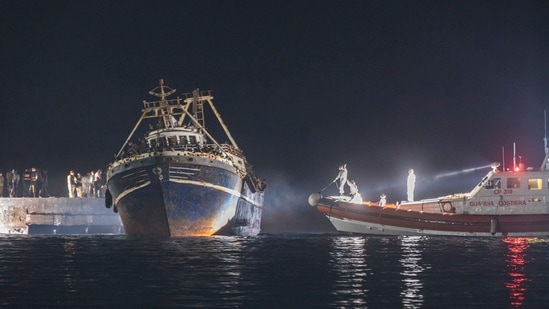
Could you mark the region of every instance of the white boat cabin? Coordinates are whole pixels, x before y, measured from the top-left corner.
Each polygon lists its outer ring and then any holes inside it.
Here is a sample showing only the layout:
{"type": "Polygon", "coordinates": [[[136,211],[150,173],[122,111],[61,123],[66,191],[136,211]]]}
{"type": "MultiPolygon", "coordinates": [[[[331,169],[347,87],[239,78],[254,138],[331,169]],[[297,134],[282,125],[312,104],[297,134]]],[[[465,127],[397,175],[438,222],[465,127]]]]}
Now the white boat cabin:
{"type": "Polygon", "coordinates": [[[495,201],[490,202],[486,205],[482,204],[469,206],[516,206],[544,202],[549,194],[549,173],[546,171],[509,171],[501,172],[496,170],[490,171],[470,193],[472,198],[482,198],[482,200],[492,200],[496,197],[498,205],[494,205],[495,201]]]}

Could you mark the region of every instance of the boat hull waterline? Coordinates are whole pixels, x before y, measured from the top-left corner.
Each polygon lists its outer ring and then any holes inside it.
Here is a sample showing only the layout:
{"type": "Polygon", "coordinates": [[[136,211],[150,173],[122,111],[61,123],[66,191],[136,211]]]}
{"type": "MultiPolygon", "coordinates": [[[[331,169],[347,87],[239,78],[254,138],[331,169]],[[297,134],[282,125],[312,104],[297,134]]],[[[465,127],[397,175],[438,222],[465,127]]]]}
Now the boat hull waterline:
{"type": "Polygon", "coordinates": [[[549,236],[549,214],[519,214],[515,215],[459,214],[441,211],[440,213],[436,213],[406,209],[400,209],[395,204],[384,207],[378,206],[374,203],[353,204],[328,198],[321,198],[315,207],[321,213],[325,215],[339,232],[358,234],[389,235],[433,235],[456,236],[535,236],[549,236]]]}

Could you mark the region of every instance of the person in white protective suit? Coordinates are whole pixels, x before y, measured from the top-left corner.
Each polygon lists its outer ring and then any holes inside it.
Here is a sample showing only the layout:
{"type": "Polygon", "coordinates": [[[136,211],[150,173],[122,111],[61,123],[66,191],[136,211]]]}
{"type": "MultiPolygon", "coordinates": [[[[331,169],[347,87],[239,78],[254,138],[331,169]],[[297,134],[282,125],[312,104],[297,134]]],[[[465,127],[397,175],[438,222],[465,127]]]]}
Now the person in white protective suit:
{"type": "Polygon", "coordinates": [[[386,204],[386,195],[382,193],[380,196],[379,205],[380,207],[384,207],[386,204]]]}
{"type": "Polygon", "coordinates": [[[416,176],[414,173],[414,170],[410,168],[408,171],[407,184],[407,200],[410,201],[414,201],[414,192],[415,188],[416,176]]]}
{"type": "Polygon", "coordinates": [[[360,193],[359,192],[358,187],[355,181],[354,180],[350,180],[349,179],[348,184],[350,188],[351,203],[361,204],[363,201],[360,193]]]}
{"type": "Polygon", "coordinates": [[[337,176],[334,180],[338,186],[339,192],[340,195],[344,195],[344,187],[347,182],[347,175],[348,173],[346,168],[346,164],[342,165],[340,165],[339,170],[339,172],[337,176]],[[340,181],[339,182],[339,183],[336,182],[340,181]]]}

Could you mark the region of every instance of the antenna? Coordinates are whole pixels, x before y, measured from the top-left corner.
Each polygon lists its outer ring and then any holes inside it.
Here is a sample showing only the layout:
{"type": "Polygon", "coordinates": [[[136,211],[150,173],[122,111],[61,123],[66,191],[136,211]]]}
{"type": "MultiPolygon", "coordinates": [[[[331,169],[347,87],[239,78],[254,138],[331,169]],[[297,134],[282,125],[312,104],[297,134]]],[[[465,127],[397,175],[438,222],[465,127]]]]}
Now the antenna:
{"type": "Polygon", "coordinates": [[[504,172],[505,170],[505,155],[504,146],[502,146],[502,168],[504,172]]]}
{"type": "Polygon", "coordinates": [[[516,168],[516,144],[517,143],[513,142],[513,165],[512,169],[515,170],[516,168]]]}
{"type": "Polygon", "coordinates": [[[546,155],[549,154],[549,149],[547,149],[547,111],[545,108],[543,111],[543,126],[544,124],[543,130],[544,138],[543,136],[543,141],[545,144],[545,153],[546,155]]]}
{"type": "Polygon", "coordinates": [[[547,134],[547,121],[546,110],[544,110],[544,137],[545,157],[540,169],[543,170],[548,170],[549,168],[549,152],[547,134]]]}

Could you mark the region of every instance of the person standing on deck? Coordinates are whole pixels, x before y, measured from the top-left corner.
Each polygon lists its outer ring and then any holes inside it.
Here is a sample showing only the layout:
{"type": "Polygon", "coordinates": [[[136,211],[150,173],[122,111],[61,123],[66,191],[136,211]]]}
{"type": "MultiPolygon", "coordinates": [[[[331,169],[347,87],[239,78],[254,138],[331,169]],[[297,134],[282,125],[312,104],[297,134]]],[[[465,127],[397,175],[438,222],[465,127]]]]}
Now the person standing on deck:
{"type": "Polygon", "coordinates": [[[414,170],[410,168],[408,171],[407,184],[407,200],[411,202],[412,201],[414,201],[414,193],[415,187],[416,177],[414,173],[414,170]]]}
{"type": "Polygon", "coordinates": [[[344,187],[347,182],[347,175],[348,173],[346,168],[346,164],[343,165],[340,165],[339,170],[339,172],[337,176],[334,180],[333,182],[335,182],[339,181],[339,184],[336,183],[338,186],[340,196],[344,194],[344,187]]]}
{"type": "Polygon", "coordinates": [[[360,204],[362,204],[363,201],[360,193],[359,192],[358,187],[355,181],[353,180],[349,180],[347,184],[349,185],[350,189],[351,203],[360,204]]]}
{"type": "Polygon", "coordinates": [[[386,195],[382,193],[380,196],[379,205],[380,207],[384,207],[386,204],[386,195]]]}

